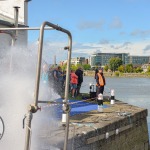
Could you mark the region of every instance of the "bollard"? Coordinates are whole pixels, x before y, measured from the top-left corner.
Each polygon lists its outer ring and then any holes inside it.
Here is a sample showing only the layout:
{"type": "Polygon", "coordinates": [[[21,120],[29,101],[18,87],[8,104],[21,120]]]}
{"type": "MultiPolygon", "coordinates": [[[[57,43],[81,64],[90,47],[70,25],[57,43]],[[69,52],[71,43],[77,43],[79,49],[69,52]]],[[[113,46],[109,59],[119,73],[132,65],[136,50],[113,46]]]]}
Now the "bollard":
{"type": "Polygon", "coordinates": [[[66,116],[70,114],[69,113],[71,109],[69,105],[65,103],[65,100],[63,100],[62,111],[63,109],[62,118],[62,126],[65,126],[67,122],[67,117],[69,116],[66,116]]]}
{"type": "Polygon", "coordinates": [[[98,112],[103,112],[103,94],[100,93],[98,96],[98,112]]]}
{"type": "Polygon", "coordinates": [[[62,105],[63,110],[62,117],[62,125],[65,126],[66,122],[66,112],[64,110],[65,104],[62,105]]]}
{"type": "Polygon", "coordinates": [[[111,99],[110,104],[115,104],[115,93],[114,89],[111,89],[111,99]]]}

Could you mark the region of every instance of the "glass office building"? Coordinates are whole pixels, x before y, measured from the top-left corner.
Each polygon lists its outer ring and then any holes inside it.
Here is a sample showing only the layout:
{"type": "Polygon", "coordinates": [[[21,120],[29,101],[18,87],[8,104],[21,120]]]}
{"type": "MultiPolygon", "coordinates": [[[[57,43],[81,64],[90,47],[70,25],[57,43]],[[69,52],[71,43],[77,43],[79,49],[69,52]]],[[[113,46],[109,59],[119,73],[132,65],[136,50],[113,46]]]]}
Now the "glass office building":
{"type": "Polygon", "coordinates": [[[92,68],[98,66],[98,67],[100,66],[104,66],[108,64],[109,64],[109,62],[110,58],[117,57],[121,59],[123,63],[123,65],[130,64],[137,65],[146,64],[144,63],[149,63],[150,61],[150,56],[130,56],[129,53],[93,53],[90,58],[90,64],[92,68]]]}
{"type": "Polygon", "coordinates": [[[150,63],[150,56],[129,56],[129,62],[135,65],[139,65],[146,64],[150,63]]]}

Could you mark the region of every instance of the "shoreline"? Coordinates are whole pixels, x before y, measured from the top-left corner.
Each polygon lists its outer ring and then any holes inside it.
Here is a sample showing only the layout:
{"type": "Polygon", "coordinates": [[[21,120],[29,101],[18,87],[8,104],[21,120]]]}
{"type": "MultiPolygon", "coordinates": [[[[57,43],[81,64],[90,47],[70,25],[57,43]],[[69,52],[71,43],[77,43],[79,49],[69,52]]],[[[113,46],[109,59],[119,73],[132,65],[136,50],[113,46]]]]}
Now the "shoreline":
{"type": "MultiPolygon", "coordinates": [[[[122,77],[127,78],[125,77],[136,78],[134,77],[141,78],[150,78],[150,75],[149,75],[145,73],[146,74],[140,73],[121,73],[117,71],[115,72],[104,72],[104,76],[107,77],[122,77]]],[[[94,77],[95,75],[95,71],[84,71],[84,76],[90,76],[94,77]]]]}

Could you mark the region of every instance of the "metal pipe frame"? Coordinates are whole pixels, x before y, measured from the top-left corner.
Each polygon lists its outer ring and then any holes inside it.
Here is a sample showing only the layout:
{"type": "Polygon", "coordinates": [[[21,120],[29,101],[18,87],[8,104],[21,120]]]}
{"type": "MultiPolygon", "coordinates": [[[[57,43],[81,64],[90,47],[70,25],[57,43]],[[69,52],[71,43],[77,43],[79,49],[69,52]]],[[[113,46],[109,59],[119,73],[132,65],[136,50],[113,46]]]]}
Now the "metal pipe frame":
{"type": "MultiPolygon", "coordinates": [[[[34,102],[34,106],[36,110],[35,112],[31,112],[33,111],[31,110],[27,112],[31,115],[28,116],[32,116],[32,113],[35,113],[38,109],[38,103],[41,103],[41,101],[38,101],[39,92],[40,76],[41,65],[42,57],[43,40],[44,34],[44,30],[53,30],[53,29],[66,33],[68,35],[68,39],[69,39],[68,45],[66,49],[68,49],[68,59],[67,68],[66,79],[65,94],[65,98],[63,103],[68,104],[68,98],[69,86],[70,68],[71,55],[72,49],[72,37],[71,33],[67,30],[57,25],[53,24],[49,22],[44,22],[39,29],[39,27],[25,28],[27,27],[19,28],[0,28],[0,32],[3,33],[5,33],[1,31],[8,31],[25,30],[40,30],[39,40],[38,53],[38,60],[36,76],[35,89],[34,102]],[[45,26],[49,26],[50,27],[45,27],[45,26]]],[[[31,132],[29,128],[31,128],[31,121],[32,117],[29,117],[29,120],[26,129],[26,137],[25,146],[25,150],[29,150],[30,142],[30,132],[31,132]]],[[[64,150],[67,150],[68,137],[69,131],[69,112],[70,111],[66,112],[66,122],[65,135],[64,146],[64,150]]],[[[44,101],[43,103],[45,103],[44,101]]]]}
{"type": "MultiPolygon", "coordinates": [[[[23,30],[40,30],[40,27],[21,27],[17,28],[0,28],[0,31],[6,31],[4,30],[9,31],[23,30]]],[[[55,30],[51,27],[44,27],[44,30],[55,30]]]]}
{"type": "MultiPolygon", "coordinates": [[[[68,49],[68,56],[67,71],[66,78],[65,95],[65,101],[64,99],[65,104],[68,104],[68,100],[69,84],[70,68],[71,55],[72,47],[72,37],[71,33],[67,30],[60,27],[49,22],[44,22],[41,26],[40,31],[39,42],[38,53],[38,57],[37,74],[36,79],[35,92],[34,103],[35,107],[39,108],[38,107],[38,97],[39,91],[40,75],[41,64],[42,56],[43,41],[44,33],[44,28],[46,25],[55,29],[62,32],[66,33],[68,36],[69,41],[68,46],[69,44],[68,49]]],[[[67,112],[66,116],[66,120],[65,137],[64,146],[64,150],[67,150],[68,137],[69,131],[69,112],[67,112]]]]}

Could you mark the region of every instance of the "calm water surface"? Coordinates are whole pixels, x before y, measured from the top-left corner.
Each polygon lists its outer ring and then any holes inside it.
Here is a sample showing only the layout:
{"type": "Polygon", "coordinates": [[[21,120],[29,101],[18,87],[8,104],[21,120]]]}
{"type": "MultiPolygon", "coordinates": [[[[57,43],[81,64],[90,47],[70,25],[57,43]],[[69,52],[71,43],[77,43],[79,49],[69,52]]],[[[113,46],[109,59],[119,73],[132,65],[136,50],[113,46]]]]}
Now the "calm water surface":
{"type": "MultiPolygon", "coordinates": [[[[114,89],[115,91],[115,95],[116,99],[121,100],[130,104],[144,108],[148,109],[148,115],[147,120],[148,120],[149,138],[150,136],[150,78],[108,78],[110,77],[106,78],[106,83],[105,92],[110,92],[110,89],[114,89]]],[[[90,83],[94,83],[95,85],[95,80],[93,77],[89,77],[85,76],[84,79],[84,81],[82,85],[81,92],[85,92],[89,91],[89,85],[90,83]]]]}

